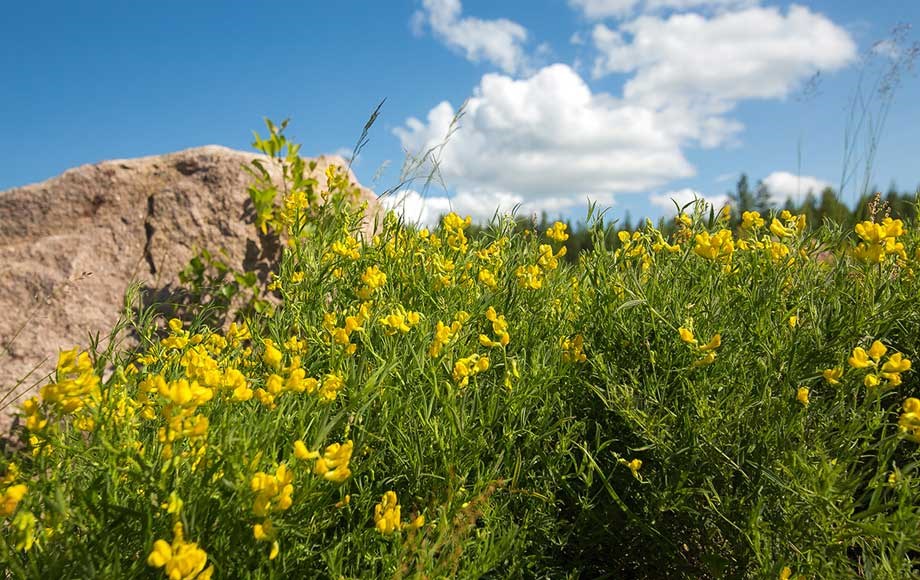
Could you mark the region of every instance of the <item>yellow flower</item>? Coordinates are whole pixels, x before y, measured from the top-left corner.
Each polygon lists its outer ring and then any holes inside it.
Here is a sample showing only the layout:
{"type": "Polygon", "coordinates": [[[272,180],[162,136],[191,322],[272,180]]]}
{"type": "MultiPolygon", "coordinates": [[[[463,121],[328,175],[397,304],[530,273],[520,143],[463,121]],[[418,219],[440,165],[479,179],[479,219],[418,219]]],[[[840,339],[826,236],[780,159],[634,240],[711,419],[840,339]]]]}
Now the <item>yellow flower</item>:
{"type": "Polygon", "coordinates": [[[889,357],[887,361],[882,366],[882,373],[898,373],[905,372],[911,369],[911,361],[903,356],[901,353],[895,353],[889,357]]]}
{"type": "Polygon", "coordinates": [[[268,474],[260,471],[255,474],[251,480],[249,489],[256,494],[253,505],[253,514],[259,517],[265,517],[272,512],[286,511],[292,504],[293,484],[293,475],[283,462],[277,467],[275,474],[268,474]]]}
{"type": "Polygon", "coordinates": [[[270,541],[274,538],[275,532],[272,522],[268,519],[266,519],[259,523],[254,524],[253,531],[254,538],[258,541],[270,541]]]}
{"type": "Polygon", "coordinates": [[[795,229],[788,227],[784,226],[780,220],[774,217],[772,220],[769,228],[772,234],[780,238],[792,237],[796,234],[795,229]]]}
{"type": "Polygon", "coordinates": [[[879,341],[877,340],[873,342],[868,351],[868,355],[877,362],[878,362],[881,357],[884,356],[888,349],[879,341]]]}
{"type": "Polygon", "coordinates": [[[508,324],[503,315],[498,315],[493,307],[487,308],[486,317],[492,324],[493,331],[498,339],[497,341],[490,339],[487,335],[481,334],[478,339],[482,345],[489,348],[496,347],[504,347],[508,345],[510,341],[510,334],[507,332],[508,324]]]}
{"type": "Polygon", "coordinates": [[[747,211],[742,213],[742,221],[741,228],[748,230],[754,230],[762,227],[766,224],[759,212],[753,211],[747,211]]]}
{"type": "Polygon", "coordinates": [[[147,559],[148,565],[155,568],[163,568],[169,580],[210,580],[213,573],[213,566],[205,568],[207,564],[207,553],[198,547],[197,543],[185,541],[183,537],[183,528],[181,522],[176,522],[173,532],[174,536],[172,545],[163,540],[157,540],[154,544],[153,549],[147,559]]]}
{"type": "Polygon", "coordinates": [[[835,385],[839,384],[841,379],[843,375],[843,368],[835,367],[835,368],[823,370],[822,374],[823,378],[831,385],[835,385]]]}
{"type": "Polygon", "coordinates": [[[494,274],[488,269],[483,268],[477,275],[478,281],[487,287],[494,290],[498,286],[498,282],[494,274]]]}
{"type": "Polygon", "coordinates": [[[302,460],[315,459],[314,471],[315,475],[321,475],[327,480],[342,484],[351,474],[349,464],[353,451],[353,441],[349,439],[344,444],[334,443],[326,447],[324,453],[321,457],[318,452],[312,452],[308,450],[302,441],[296,441],[294,445],[295,457],[302,460]]]}
{"type": "Polygon", "coordinates": [[[564,336],[560,338],[560,345],[563,352],[562,354],[563,362],[568,363],[576,363],[580,364],[586,362],[587,357],[583,350],[584,342],[583,335],[579,334],[571,339],[564,336]]]}
{"type": "Polygon", "coordinates": [[[536,290],[542,288],[543,282],[543,272],[538,265],[530,265],[526,266],[519,266],[515,271],[515,275],[518,280],[518,284],[525,289],[536,290]]]}
{"type": "Polygon", "coordinates": [[[809,403],[809,389],[806,387],[798,387],[796,394],[796,398],[798,402],[807,407],[809,403]]]}
{"type": "Polygon", "coordinates": [[[688,344],[692,345],[696,345],[697,341],[694,336],[693,332],[689,329],[681,326],[678,330],[681,340],[688,344]]]}
{"type": "Polygon", "coordinates": [[[306,460],[319,458],[319,453],[315,451],[309,451],[305,444],[302,440],[298,440],[294,442],[294,454],[297,459],[306,460]]]}
{"type": "Polygon", "coordinates": [[[701,257],[711,260],[727,263],[731,261],[731,257],[735,248],[732,232],[726,229],[723,229],[711,236],[708,232],[702,232],[695,236],[696,244],[694,248],[694,252],[701,257]]]}
{"type": "Polygon", "coordinates": [[[717,332],[708,343],[699,347],[700,352],[704,352],[713,351],[721,346],[721,336],[717,332]]]}
{"type": "Polygon", "coordinates": [[[406,529],[411,530],[415,530],[420,528],[424,526],[426,520],[424,515],[419,515],[406,525],[406,529]]]}
{"type": "Polygon", "coordinates": [[[784,566],[781,571],[779,575],[779,580],[788,580],[790,579],[792,574],[792,570],[788,566],[784,566]]]}
{"type": "Polygon", "coordinates": [[[848,360],[849,365],[854,368],[866,368],[873,365],[869,358],[867,352],[861,347],[855,347],[852,353],[848,360]]]}
{"type": "Polygon", "coordinates": [[[381,271],[377,266],[369,266],[362,275],[361,279],[364,285],[358,292],[358,296],[363,300],[369,300],[372,294],[378,289],[385,285],[387,278],[386,274],[381,271]]]}
{"type": "Polygon", "coordinates": [[[457,360],[453,368],[453,380],[461,387],[467,386],[471,377],[488,369],[490,364],[490,359],[486,356],[481,356],[475,353],[467,357],[461,358],[457,360]]]}
{"type": "Polygon", "coordinates": [[[630,470],[634,478],[638,478],[638,473],[644,463],[638,458],[634,458],[628,462],[622,458],[619,462],[627,466],[630,470]]]}
{"type": "Polygon", "coordinates": [[[704,357],[696,361],[691,364],[691,368],[706,366],[713,363],[716,357],[716,353],[713,351],[708,351],[704,357]]]}
{"type": "Polygon", "coordinates": [[[906,254],[903,243],[897,241],[897,238],[905,233],[902,220],[893,220],[889,217],[884,219],[881,223],[866,221],[860,223],[855,226],[855,231],[861,240],[854,250],[854,254],[857,259],[869,263],[882,263],[890,253],[906,259],[906,254]]]}
{"type": "Polygon", "coordinates": [[[561,222],[557,221],[546,231],[546,236],[552,240],[558,242],[565,242],[570,236],[566,233],[567,225],[561,222]]]}
{"type": "Polygon", "coordinates": [[[24,484],[16,484],[6,488],[0,497],[0,517],[8,517],[15,513],[19,503],[28,491],[28,487],[24,484]]]}
{"type": "Polygon", "coordinates": [[[401,507],[398,503],[398,499],[395,491],[387,491],[382,497],[381,502],[375,506],[374,517],[375,527],[381,534],[388,535],[401,529],[400,515],[401,507]]]}
{"type": "Polygon", "coordinates": [[[338,373],[332,373],[325,375],[319,388],[319,395],[322,400],[326,402],[330,402],[336,400],[339,391],[340,391],[344,388],[345,384],[343,377],[338,373]]]}
{"type": "Polygon", "coordinates": [[[791,315],[788,320],[788,324],[790,328],[796,328],[796,327],[798,323],[798,317],[795,315],[791,315]]]}
{"type": "Polygon", "coordinates": [[[915,442],[920,443],[920,399],[912,397],[905,400],[902,413],[899,420],[899,429],[908,438],[915,442]]]}
{"type": "Polygon", "coordinates": [[[179,496],[174,490],[169,495],[167,502],[161,504],[161,508],[166,510],[168,514],[179,515],[183,506],[183,502],[179,496]]]}
{"type": "Polygon", "coordinates": [[[280,369],[282,360],[282,352],[276,347],[271,339],[266,339],[263,341],[265,350],[264,352],[263,359],[266,365],[276,370],[280,369]]]}

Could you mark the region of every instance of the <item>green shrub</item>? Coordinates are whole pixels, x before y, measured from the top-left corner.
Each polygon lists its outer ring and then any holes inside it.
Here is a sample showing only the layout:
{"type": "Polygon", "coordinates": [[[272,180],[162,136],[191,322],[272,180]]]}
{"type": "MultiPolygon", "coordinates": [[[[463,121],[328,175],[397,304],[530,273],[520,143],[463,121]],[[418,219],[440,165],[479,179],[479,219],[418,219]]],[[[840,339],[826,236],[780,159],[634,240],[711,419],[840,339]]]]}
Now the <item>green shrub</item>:
{"type": "Polygon", "coordinates": [[[316,192],[280,126],[256,144],[286,166],[286,184],[271,184],[266,172],[254,169],[259,228],[285,242],[266,297],[248,276],[202,260],[185,277],[198,287],[211,282],[258,296],[231,326],[220,328],[234,297],[218,293],[205,310],[167,323],[143,308],[125,321],[142,340],[132,352],[62,352],[55,380],[23,406],[25,450],[2,459],[0,559],[12,577],[326,577],[898,577],[915,576],[920,542],[920,479],[915,462],[920,422],[917,382],[908,365],[920,349],[916,234],[897,221],[864,222],[853,236],[828,223],[807,233],[797,216],[745,216],[739,232],[724,229],[728,219],[693,207],[667,240],[653,227],[619,233],[617,251],[608,250],[611,234],[594,221],[594,246],[574,263],[563,261],[566,231],[560,224],[546,231],[517,231],[514,218],[499,219],[474,239],[466,235],[469,221],[450,213],[433,232],[385,216],[373,239],[362,239],[362,214],[344,172],[330,169],[328,191],[316,192]]]}

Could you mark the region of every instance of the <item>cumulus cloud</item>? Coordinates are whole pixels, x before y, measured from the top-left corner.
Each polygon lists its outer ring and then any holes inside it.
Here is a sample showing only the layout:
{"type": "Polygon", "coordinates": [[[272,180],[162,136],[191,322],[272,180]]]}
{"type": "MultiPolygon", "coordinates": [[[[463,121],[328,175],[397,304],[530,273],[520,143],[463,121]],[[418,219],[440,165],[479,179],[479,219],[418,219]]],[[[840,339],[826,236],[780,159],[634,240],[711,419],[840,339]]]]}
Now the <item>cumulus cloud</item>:
{"type": "Polygon", "coordinates": [[[857,54],[856,46],[849,34],[822,15],[793,4],[784,15],[778,8],[755,7],[721,14],[708,18],[697,13],[674,14],[667,18],[642,16],[615,29],[599,24],[595,26],[592,37],[599,54],[594,65],[594,77],[600,77],[612,73],[634,73],[624,86],[624,98],[662,107],[674,103],[685,106],[704,107],[710,112],[723,113],[739,100],[782,98],[819,70],[833,71],[853,62],[857,54]]]}
{"type": "Polygon", "coordinates": [[[425,26],[429,26],[434,36],[451,48],[460,52],[469,60],[473,62],[488,61],[506,73],[513,74],[527,71],[529,67],[524,45],[528,38],[528,32],[522,25],[507,19],[484,20],[472,17],[463,17],[461,0],[422,0],[422,9],[414,13],[410,21],[410,25],[414,34],[421,34],[425,26]]]}
{"type": "MultiPolygon", "coordinates": [[[[476,193],[468,191],[460,191],[453,196],[439,195],[423,195],[416,191],[407,189],[379,199],[385,208],[394,210],[409,222],[428,227],[436,226],[440,216],[452,211],[464,216],[470,215],[476,223],[486,223],[496,215],[515,213],[522,216],[539,215],[544,212],[551,216],[556,216],[575,207],[584,200],[568,197],[554,197],[534,199],[529,200],[520,195],[508,193],[476,193]]],[[[608,195],[596,201],[607,206],[613,205],[613,198],[608,195]]]]}
{"type": "MultiPolygon", "coordinates": [[[[674,180],[694,176],[695,170],[684,154],[688,147],[717,148],[737,143],[744,126],[731,113],[743,100],[783,98],[816,72],[839,69],[856,59],[856,46],[847,32],[820,14],[795,4],[785,10],[761,7],[753,0],[570,0],[570,4],[594,19],[615,14],[633,14],[616,27],[596,23],[589,37],[573,35],[573,42],[590,42],[598,54],[593,66],[595,78],[618,72],[627,76],[621,95],[593,91],[573,67],[559,63],[516,77],[526,66],[522,47],[527,31],[509,35],[487,34],[494,46],[469,41],[484,22],[520,26],[507,20],[484,21],[462,16],[460,0],[423,0],[425,24],[447,43],[499,65],[508,74],[492,73],[483,76],[467,101],[458,128],[438,154],[437,168],[454,196],[419,200],[421,211],[439,211],[447,205],[487,219],[498,206],[573,208],[588,198],[613,201],[614,195],[653,191],[674,180]]],[[[421,118],[410,118],[393,131],[406,151],[417,154],[442,143],[454,125],[458,111],[453,103],[442,101],[421,118]]],[[[686,190],[650,197],[653,207],[668,208],[670,199],[686,190]]],[[[721,204],[725,196],[705,197],[721,204]]]]}
{"type": "MultiPolygon", "coordinates": [[[[686,134],[675,114],[663,115],[651,108],[624,102],[604,93],[594,94],[580,76],[567,65],[557,64],[542,69],[529,79],[517,80],[498,74],[485,75],[467,103],[461,125],[444,148],[438,166],[448,184],[472,193],[507,192],[532,199],[565,196],[608,198],[615,193],[643,191],[676,178],[693,176],[694,170],[680,150],[686,134]]],[[[451,103],[442,102],[430,111],[425,122],[412,118],[395,131],[405,149],[416,153],[442,142],[456,113],[451,103]]]]}
{"type": "Polygon", "coordinates": [[[758,4],[760,0],[598,0],[569,0],[569,5],[591,20],[614,19],[622,19],[638,13],[649,13],[667,10],[676,11],[683,11],[691,9],[707,10],[716,12],[749,7],[758,4]]]}
{"type": "Polygon", "coordinates": [[[832,186],[829,182],[810,176],[797,175],[784,171],[776,171],[767,176],[763,181],[769,190],[774,203],[781,204],[789,200],[800,202],[809,192],[819,195],[827,187],[832,186]]]}
{"type": "Polygon", "coordinates": [[[578,10],[587,18],[591,19],[618,18],[626,16],[633,12],[640,0],[569,0],[569,5],[578,10]]]}
{"type": "Polygon", "coordinates": [[[682,208],[696,200],[702,200],[712,207],[717,211],[729,203],[729,197],[723,194],[708,196],[698,191],[688,188],[672,191],[660,194],[651,194],[648,201],[654,206],[660,208],[666,215],[676,215],[678,208],[682,208]]]}

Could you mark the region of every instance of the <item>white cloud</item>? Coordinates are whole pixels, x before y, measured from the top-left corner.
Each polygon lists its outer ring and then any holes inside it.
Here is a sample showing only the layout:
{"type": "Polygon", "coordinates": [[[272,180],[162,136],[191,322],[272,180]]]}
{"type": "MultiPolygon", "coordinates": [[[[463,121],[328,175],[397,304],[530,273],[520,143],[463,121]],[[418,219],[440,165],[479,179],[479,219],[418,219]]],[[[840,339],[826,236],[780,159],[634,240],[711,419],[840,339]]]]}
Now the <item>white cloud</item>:
{"type": "Polygon", "coordinates": [[[595,25],[592,37],[599,54],[595,62],[594,77],[600,77],[610,73],[635,73],[624,86],[624,98],[649,105],[670,106],[677,104],[720,114],[730,110],[735,102],[744,99],[783,98],[818,70],[829,71],[841,68],[856,59],[856,46],[849,34],[822,15],[793,4],[784,15],[779,9],[755,7],[744,10],[723,13],[710,18],[694,13],[672,15],[666,19],[650,16],[642,16],[614,30],[602,24],[595,25]]]}
{"type": "Polygon", "coordinates": [[[770,191],[772,200],[779,205],[789,200],[799,202],[810,192],[819,195],[826,187],[830,187],[830,183],[812,176],[801,176],[785,171],[776,171],[767,176],[763,181],[770,191]]]}
{"type": "Polygon", "coordinates": [[[705,195],[695,190],[688,188],[672,191],[661,194],[651,194],[648,199],[652,205],[658,207],[667,215],[676,215],[678,208],[682,208],[696,200],[701,200],[711,206],[717,211],[730,202],[728,195],[723,194],[710,196],[705,195]]]}
{"type": "Polygon", "coordinates": [[[569,0],[569,5],[578,10],[588,19],[618,18],[629,15],[638,5],[640,0],[569,0]]]}
{"type": "Polygon", "coordinates": [[[423,9],[414,13],[410,21],[410,26],[414,34],[420,34],[425,24],[429,26],[435,36],[449,47],[462,52],[468,60],[473,62],[488,61],[507,73],[512,74],[528,71],[528,59],[523,46],[529,36],[526,28],[516,22],[506,19],[484,20],[472,17],[461,17],[462,7],[460,0],[422,0],[423,9]]]}
{"type": "MultiPolygon", "coordinates": [[[[470,193],[508,192],[532,200],[562,196],[583,199],[586,195],[607,199],[615,193],[647,190],[676,178],[692,176],[695,172],[680,150],[687,132],[675,113],[664,115],[653,109],[623,102],[603,93],[593,94],[581,77],[567,65],[557,64],[542,69],[529,79],[517,80],[498,74],[485,74],[469,100],[458,130],[443,149],[439,168],[448,185],[470,193]]],[[[426,150],[444,139],[456,111],[446,100],[429,111],[426,122],[413,118],[394,131],[405,149],[414,152],[426,150]]]]}
{"type": "Polygon", "coordinates": [[[705,9],[718,12],[723,11],[740,9],[758,5],[760,0],[646,0],[645,5],[645,11],[650,12],[658,10],[668,9],[678,11],[684,11],[692,9],[705,9]]]}
{"type": "MultiPolygon", "coordinates": [[[[386,209],[392,209],[410,222],[429,227],[436,226],[440,216],[452,211],[462,216],[471,216],[476,223],[486,223],[497,214],[502,215],[514,212],[520,216],[538,215],[544,212],[553,217],[576,207],[583,200],[567,197],[553,197],[528,200],[519,195],[507,193],[475,193],[467,191],[461,191],[450,197],[443,195],[423,195],[413,190],[403,190],[379,199],[386,209]]],[[[613,204],[613,198],[608,195],[596,201],[608,206],[613,204]]]]}
{"type": "Polygon", "coordinates": [[[694,9],[718,12],[754,6],[759,4],[759,0],[619,0],[569,0],[569,5],[590,20],[615,19],[622,19],[638,13],[650,13],[668,10],[673,11],[683,11],[694,9]]]}
{"type": "MultiPolygon", "coordinates": [[[[730,114],[741,100],[783,98],[817,71],[840,69],[856,58],[856,47],[849,34],[822,15],[795,4],[786,10],[760,7],[752,0],[570,0],[571,4],[596,17],[633,10],[641,15],[614,28],[597,23],[590,37],[574,35],[571,42],[590,41],[599,54],[594,64],[595,77],[617,72],[627,75],[622,96],[593,91],[575,69],[562,63],[544,67],[522,79],[499,73],[484,74],[468,101],[458,127],[436,159],[441,176],[454,195],[418,200],[419,210],[440,213],[447,207],[487,220],[498,205],[505,211],[520,202],[522,212],[572,210],[588,197],[612,203],[614,195],[652,191],[676,179],[691,177],[696,171],[684,155],[688,147],[719,148],[737,143],[744,126],[730,114]],[[678,13],[691,8],[700,13],[678,13]]],[[[432,108],[424,119],[410,118],[393,132],[407,151],[417,154],[443,142],[458,112],[452,103],[445,101],[432,108]]],[[[461,48],[459,37],[446,34],[466,21],[472,29],[484,21],[461,17],[460,0],[424,0],[426,23],[449,43],[461,48]]],[[[524,33],[503,44],[508,48],[488,58],[511,74],[525,70],[524,33]]],[[[687,196],[688,189],[650,196],[649,202],[668,209],[673,195],[687,196]]],[[[726,202],[726,196],[704,196],[716,205],[726,202]]]]}

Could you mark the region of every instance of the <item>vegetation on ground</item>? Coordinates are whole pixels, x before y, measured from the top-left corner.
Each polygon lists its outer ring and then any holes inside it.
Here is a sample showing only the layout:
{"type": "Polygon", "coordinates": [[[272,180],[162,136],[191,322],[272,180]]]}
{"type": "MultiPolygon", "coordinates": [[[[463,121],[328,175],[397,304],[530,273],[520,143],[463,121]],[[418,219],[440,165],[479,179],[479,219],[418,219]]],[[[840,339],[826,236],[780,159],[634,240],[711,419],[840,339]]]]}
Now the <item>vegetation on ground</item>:
{"type": "Polygon", "coordinates": [[[349,202],[355,192],[344,171],[329,169],[327,190],[318,191],[280,128],[255,144],[286,167],[286,183],[274,183],[255,165],[252,190],[259,228],[283,242],[284,252],[265,291],[240,300],[254,284],[245,273],[205,273],[213,262],[201,260],[188,273],[198,305],[169,320],[128,293],[125,317],[114,332],[134,334],[137,348],[61,352],[55,379],[21,406],[23,448],[0,459],[0,561],[11,578],[125,578],[634,577],[908,578],[920,574],[920,386],[910,365],[920,350],[920,231],[877,206],[853,227],[826,222],[811,228],[806,214],[712,211],[699,203],[683,209],[668,232],[650,225],[618,232],[592,211],[587,221],[592,247],[566,262],[568,229],[562,222],[527,230],[512,217],[500,218],[472,237],[470,220],[450,213],[430,232],[386,215],[372,240],[361,237],[363,210],[349,202]]]}

